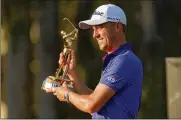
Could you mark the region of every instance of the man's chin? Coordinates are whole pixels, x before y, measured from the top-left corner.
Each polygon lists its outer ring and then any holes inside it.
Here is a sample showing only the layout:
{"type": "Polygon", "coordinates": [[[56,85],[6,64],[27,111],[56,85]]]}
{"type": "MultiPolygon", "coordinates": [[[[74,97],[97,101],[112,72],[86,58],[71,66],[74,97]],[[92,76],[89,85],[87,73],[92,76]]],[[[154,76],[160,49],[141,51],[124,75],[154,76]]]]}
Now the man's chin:
{"type": "Polygon", "coordinates": [[[105,46],[99,46],[100,50],[102,51],[106,51],[107,49],[107,47],[105,46]]]}

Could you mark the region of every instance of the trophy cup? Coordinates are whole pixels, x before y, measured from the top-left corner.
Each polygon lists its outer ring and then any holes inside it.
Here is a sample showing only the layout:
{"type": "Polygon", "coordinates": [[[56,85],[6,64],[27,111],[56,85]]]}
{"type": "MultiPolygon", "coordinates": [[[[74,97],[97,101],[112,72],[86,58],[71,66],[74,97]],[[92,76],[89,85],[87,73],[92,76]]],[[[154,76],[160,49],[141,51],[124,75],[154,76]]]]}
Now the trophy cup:
{"type": "Polygon", "coordinates": [[[64,44],[63,55],[63,59],[57,70],[55,74],[55,76],[49,76],[44,80],[41,88],[44,89],[53,89],[62,85],[63,82],[67,82],[67,87],[72,88],[73,88],[73,82],[68,78],[67,74],[69,67],[69,62],[71,59],[71,50],[73,41],[76,41],[78,33],[78,29],[74,27],[74,25],[66,18],[62,19],[65,20],[66,20],[73,26],[74,30],[71,32],[67,34],[65,31],[61,31],[60,33],[62,37],[64,44]],[[63,75],[60,75],[61,74],[63,75]]]}

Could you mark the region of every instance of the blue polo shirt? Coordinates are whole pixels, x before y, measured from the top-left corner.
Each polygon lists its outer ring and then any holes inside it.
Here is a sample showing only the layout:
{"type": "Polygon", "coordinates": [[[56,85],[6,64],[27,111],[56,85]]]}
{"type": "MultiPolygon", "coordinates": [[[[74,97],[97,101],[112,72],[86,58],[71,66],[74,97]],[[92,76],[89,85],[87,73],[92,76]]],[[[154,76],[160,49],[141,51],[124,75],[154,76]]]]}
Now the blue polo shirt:
{"type": "Polygon", "coordinates": [[[131,47],[128,43],[125,44],[120,46],[117,50],[112,53],[105,56],[102,71],[100,82],[101,83],[106,85],[115,91],[115,93],[113,97],[98,111],[92,114],[92,118],[95,119],[124,119],[128,118],[131,119],[136,118],[139,110],[141,100],[142,92],[142,87],[143,71],[142,64],[139,58],[132,52],[131,47]]]}

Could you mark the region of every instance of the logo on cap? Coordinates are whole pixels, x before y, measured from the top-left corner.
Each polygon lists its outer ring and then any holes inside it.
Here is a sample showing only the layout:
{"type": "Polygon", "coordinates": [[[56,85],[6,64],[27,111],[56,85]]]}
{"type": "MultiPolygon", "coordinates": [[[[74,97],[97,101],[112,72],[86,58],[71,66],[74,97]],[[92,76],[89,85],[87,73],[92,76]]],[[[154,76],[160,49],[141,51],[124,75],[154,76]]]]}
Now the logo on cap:
{"type": "Polygon", "coordinates": [[[92,14],[94,15],[98,15],[103,16],[104,13],[99,11],[96,11],[92,14]]]}
{"type": "Polygon", "coordinates": [[[120,21],[120,18],[114,17],[107,17],[108,20],[113,20],[120,21]]]}

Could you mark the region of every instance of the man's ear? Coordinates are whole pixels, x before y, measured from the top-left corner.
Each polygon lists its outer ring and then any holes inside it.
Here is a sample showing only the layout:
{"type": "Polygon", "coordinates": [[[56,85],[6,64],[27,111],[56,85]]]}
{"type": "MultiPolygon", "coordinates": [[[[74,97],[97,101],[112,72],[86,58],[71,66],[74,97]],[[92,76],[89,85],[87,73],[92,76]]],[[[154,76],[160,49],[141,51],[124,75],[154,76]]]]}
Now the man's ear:
{"type": "Polygon", "coordinates": [[[122,24],[118,22],[119,23],[116,23],[115,27],[116,25],[116,31],[118,32],[122,30],[123,28],[122,29],[122,24]]]}

